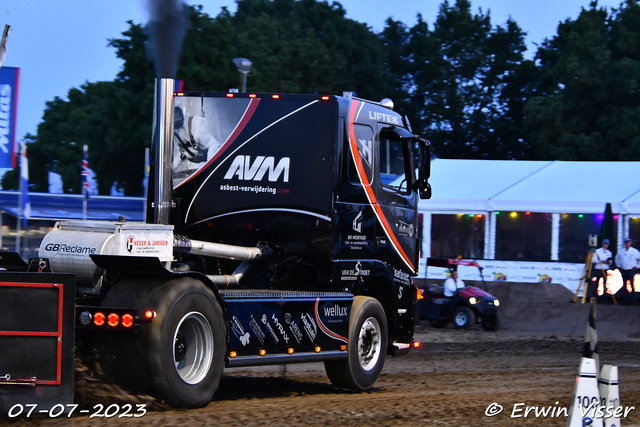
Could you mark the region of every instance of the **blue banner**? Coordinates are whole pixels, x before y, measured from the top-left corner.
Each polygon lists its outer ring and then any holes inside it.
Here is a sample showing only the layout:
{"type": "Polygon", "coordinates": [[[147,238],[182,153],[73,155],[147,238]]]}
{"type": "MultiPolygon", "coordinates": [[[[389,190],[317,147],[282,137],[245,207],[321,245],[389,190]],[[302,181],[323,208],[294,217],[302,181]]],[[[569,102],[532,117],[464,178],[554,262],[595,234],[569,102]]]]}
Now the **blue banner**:
{"type": "Polygon", "coordinates": [[[17,150],[15,149],[17,105],[19,80],[19,75],[20,69],[12,67],[2,67],[0,70],[0,168],[12,168],[16,166],[16,154],[17,150]]]}

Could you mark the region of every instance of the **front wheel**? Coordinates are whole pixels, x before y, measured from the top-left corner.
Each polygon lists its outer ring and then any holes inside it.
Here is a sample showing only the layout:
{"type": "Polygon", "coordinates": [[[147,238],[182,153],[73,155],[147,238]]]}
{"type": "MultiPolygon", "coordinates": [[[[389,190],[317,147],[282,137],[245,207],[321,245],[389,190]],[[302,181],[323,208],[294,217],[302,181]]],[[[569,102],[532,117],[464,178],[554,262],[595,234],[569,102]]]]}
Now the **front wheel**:
{"type": "Polygon", "coordinates": [[[325,369],[330,380],[336,386],[359,391],[363,391],[374,385],[380,374],[384,364],[388,340],[386,314],[378,301],[370,297],[356,296],[351,309],[347,353],[347,358],[342,360],[325,362],[325,369]]]}
{"type": "Polygon", "coordinates": [[[483,319],[481,324],[483,329],[486,331],[496,331],[499,329],[500,325],[499,317],[497,314],[493,316],[488,316],[484,318],[483,319]]]}
{"type": "Polygon", "coordinates": [[[461,306],[454,311],[453,318],[453,322],[456,329],[470,329],[474,325],[475,321],[475,317],[474,313],[469,307],[461,306]]]}

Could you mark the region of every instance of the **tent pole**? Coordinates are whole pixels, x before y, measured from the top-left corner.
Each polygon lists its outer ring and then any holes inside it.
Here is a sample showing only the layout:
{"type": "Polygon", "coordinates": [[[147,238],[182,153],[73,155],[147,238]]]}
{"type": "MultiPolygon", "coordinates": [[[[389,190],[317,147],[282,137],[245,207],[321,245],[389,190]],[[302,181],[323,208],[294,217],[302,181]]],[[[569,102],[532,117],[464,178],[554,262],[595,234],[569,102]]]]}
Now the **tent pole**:
{"type": "Polygon", "coordinates": [[[551,239],[551,250],[550,257],[552,261],[559,261],[559,247],[560,225],[560,213],[552,213],[551,239]]]}

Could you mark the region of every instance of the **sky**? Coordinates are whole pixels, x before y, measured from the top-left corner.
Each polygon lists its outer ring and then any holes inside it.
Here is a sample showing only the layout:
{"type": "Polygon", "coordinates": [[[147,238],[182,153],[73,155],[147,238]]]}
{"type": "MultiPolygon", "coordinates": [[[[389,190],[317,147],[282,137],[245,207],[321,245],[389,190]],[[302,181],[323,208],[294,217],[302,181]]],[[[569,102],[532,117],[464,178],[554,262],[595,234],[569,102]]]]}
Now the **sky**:
{"type": "MultiPolygon", "coordinates": [[[[7,53],[3,66],[20,68],[20,76],[16,138],[21,139],[27,133],[35,134],[47,102],[57,96],[65,99],[70,88],[80,86],[86,82],[113,80],[122,66],[122,61],[115,56],[115,49],[107,46],[108,38],[119,38],[128,27],[127,21],[131,20],[135,23],[145,23],[148,17],[142,0],[3,0],[0,4],[0,31],[6,23],[12,27],[7,46],[7,53]]],[[[587,8],[591,0],[471,0],[473,12],[477,12],[480,7],[485,14],[490,9],[492,25],[503,25],[510,16],[527,34],[528,57],[532,57],[538,43],[556,34],[558,23],[568,18],[576,19],[583,7],[587,8]]],[[[400,0],[393,2],[386,0],[341,0],[348,18],[367,23],[374,31],[381,31],[388,16],[414,26],[418,12],[432,26],[442,0],[400,0]]],[[[186,0],[190,4],[201,4],[205,13],[215,17],[224,5],[233,13],[237,8],[234,0],[186,0]]],[[[598,0],[599,6],[618,7],[622,0],[598,0]]]]}

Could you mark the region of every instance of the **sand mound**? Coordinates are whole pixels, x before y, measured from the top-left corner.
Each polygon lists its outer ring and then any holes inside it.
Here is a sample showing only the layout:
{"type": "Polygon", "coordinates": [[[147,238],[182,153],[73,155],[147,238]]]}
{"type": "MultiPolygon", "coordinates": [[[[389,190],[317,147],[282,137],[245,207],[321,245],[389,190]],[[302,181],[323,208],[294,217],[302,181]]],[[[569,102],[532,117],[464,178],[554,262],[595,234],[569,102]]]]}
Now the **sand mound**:
{"type": "MultiPolygon", "coordinates": [[[[533,332],[559,336],[584,337],[589,313],[589,304],[580,304],[581,299],[573,303],[574,294],[561,285],[545,283],[527,283],[487,282],[489,292],[501,301],[501,312],[502,328],[508,330],[533,332]]],[[[640,338],[640,307],[636,307],[605,304],[598,304],[596,314],[596,323],[599,340],[609,339],[640,338]]]]}

